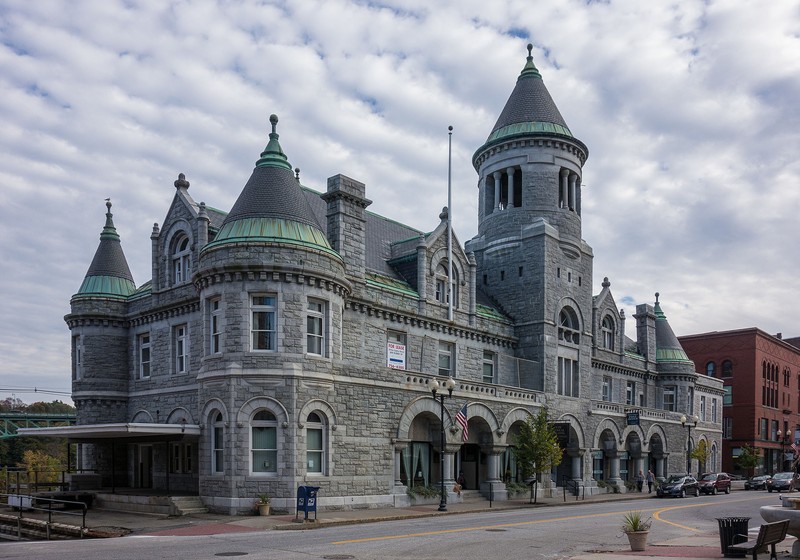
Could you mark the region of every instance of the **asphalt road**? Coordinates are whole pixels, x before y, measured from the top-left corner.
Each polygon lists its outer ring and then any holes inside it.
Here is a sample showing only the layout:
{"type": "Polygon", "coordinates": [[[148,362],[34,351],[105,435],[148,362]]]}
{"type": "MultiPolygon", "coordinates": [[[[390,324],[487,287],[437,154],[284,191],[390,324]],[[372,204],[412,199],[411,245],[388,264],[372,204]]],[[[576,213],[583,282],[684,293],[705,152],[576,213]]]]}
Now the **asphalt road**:
{"type": "Polygon", "coordinates": [[[11,560],[130,560],[243,558],[249,560],[315,560],[427,559],[448,560],[523,559],[527,558],[564,559],[591,551],[616,551],[628,549],[627,541],[619,529],[623,512],[637,508],[653,516],[650,541],[661,541],[688,534],[718,534],[717,517],[740,516],[751,517],[750,527],[758,526],[762,521],[758,511],[759,506],[779,503],[777,495],[763,492],[735,492],[729,495],[691,497],[683,499],[658,499],[512,510],[332,527],[303,531],[273,531],[190,537],[145,536],[59,542],[7,543],[0,546],[0,558],[11,560]]]}

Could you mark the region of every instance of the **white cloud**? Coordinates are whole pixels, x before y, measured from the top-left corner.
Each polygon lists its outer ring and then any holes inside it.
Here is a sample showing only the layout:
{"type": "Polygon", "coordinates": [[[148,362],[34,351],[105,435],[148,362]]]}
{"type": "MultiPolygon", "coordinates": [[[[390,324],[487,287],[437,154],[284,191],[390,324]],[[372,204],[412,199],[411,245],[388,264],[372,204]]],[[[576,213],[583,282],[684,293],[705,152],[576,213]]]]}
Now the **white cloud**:
{"type": "Polygon", "coordinates": [[[8,0],[0,18],[0,197],[6,218],[1,222],[0,279],[9,318],[0,325],[1,379],[11,385],[69,390],[69,335],[62,318],[91,261],[104,220],[104,198],[112,197],[116,222],[137,286],[150,279],[150,229],[164,217],[178,172],[186,172],[194,199],[229,210],[267,141],[269,113],[278,113],[282,146],[308,186],[324,191],[326,178],[342,172],[366,183],[373,211],[425,231],[433,229],[446,199],[447,125],[453,125],[454,224],[462,242],[476,233],[476,176],[470,158],[490,132],[525,61],[527,41],[534,43],[534,60],[572,132],[589,146],[590,156],[584,171],[583,235],[595,251],[595,291],[605,275],[630,317],[635,302],[653,302],[655,290],[677,334],[751,326],[791,334],[800,264],[795,258],[800,168],[796,155],[800,125],[800,13],[791,1],[755,5],[745,0],[684,0],[669,3],[548,1],[537,2],[535,11],[523,0],[495,3],[489,11],[481,0],[443,2],[312,0],[266,3],[161,2],[113,1],[71,4],[67,11],[61,2],[8,0]]]}

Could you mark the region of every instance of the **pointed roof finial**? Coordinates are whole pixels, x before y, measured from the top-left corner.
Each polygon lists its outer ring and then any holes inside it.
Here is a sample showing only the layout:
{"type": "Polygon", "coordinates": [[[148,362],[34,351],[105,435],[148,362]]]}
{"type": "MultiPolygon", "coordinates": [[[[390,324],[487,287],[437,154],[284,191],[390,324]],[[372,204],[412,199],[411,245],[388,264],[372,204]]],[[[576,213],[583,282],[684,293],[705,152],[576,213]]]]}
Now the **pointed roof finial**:
{"type": "Polygon", "coordinates": [[[185,174],[183,173],[179,173],[178,178],[174,183],[175,188],[178,189],[183,188],[188,189],[190,185],[190,184],[185,178],[185,174]]]}
{"type": "Polygon", "coordinates": [[[300,181],[300,169],[299,167],[295,167],[294,172],[295,170],[295,177],[298,182],[300,181]]]}
{"type": "Polygon", "coordinates": [[[279,119],[277,115],[271,114],[269,118],[271,125],[271,131],[269,135],[269,141],[256,164],[256,167],[281,167],[291,170],[292,168],[288,161],[286,156],[283,152],[278,140],[279,136],[276,130],[279,119]]]}
{"type": "Polygon", "coordinates": [[[105,239],[109,239],[119,241],[120,239],[113,222],[113,215],[111,212],[112,204],[110,198],[105,198],[105,204],[107,208],[106,217],[106,221],[103,229],[100,236],[101,240],[105,239]]]}
{"type": "Polygon", "coordinates": [[[440,220],[444,221],[447,220],[448,216],[448,207],[446,206],[445,205],[439,215],[440,220]]]}
{"type": "Polygon", "coordinates": [[[527,46],[528,54],[525,65],[518,79],[518,81],[524,78],[533,77],[537,77],[541,80],[541,75],[533,62],[532,52],[533,46],[530,42],[527,46]]]}
{"type": "Polygon", "coordinates": [[[657,292],[655,293],[656,303],[657,305],[659,302],[659,298],[660,294],[661,293],[657,292]]]}

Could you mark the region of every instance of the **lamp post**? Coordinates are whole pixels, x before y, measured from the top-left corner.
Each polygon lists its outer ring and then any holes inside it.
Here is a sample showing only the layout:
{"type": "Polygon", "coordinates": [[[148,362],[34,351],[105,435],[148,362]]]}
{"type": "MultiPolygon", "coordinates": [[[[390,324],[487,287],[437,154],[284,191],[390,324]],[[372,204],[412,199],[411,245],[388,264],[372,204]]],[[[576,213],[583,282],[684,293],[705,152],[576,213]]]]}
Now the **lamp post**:
{"type": "Polygon", "coordinates": [[[451,398],[455,385],[455,381],[451,376],[441,384],[435,378],[431,384],[431,389],[432,395],[435,400],[439,400],[440,404],[441,425],[440,436],[440,475],[441,495],[440,504],[438,510],[442,512],[447,511],[447,497],[445,489],[444,478],[445,473],[444,466],[445,438],[444,415],[445,415],[444,404],[445,397],[451,398]],[[443,391],[439,393],[440,388],[447,390],[447,394],[443,391]]]}
{"type": "Polygon", "coordinates": [[[688,427],[687,452],[687,475],[691,474],[690,470],[691,460],[690,454],[691,450],[691,430],[694,425],[695,428],[699,420],[698,416],[694,415],[687,418],[687,415],[682,415],[680,419],[682,426],[688,427]]]}
{"type": "Polygon", "coordinates": [[[780,450],[780,471],[785,471],[785,446],[787,442],[787,434],[784,434],[779,428],[776,433],[778,439],[781,447],[780,450]]]}

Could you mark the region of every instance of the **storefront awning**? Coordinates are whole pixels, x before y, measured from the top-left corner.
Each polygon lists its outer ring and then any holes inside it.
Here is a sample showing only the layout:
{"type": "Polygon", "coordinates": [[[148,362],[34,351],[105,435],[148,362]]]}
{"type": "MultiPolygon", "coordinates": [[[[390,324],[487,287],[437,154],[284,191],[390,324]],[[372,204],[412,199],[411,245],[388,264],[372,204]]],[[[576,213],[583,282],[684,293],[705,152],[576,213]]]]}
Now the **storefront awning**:
{"type": "Polygon", "coordinates": [[[201,426],[193,424],[127,423],[111,423],[107,424],[96,424],[37,428],[22,428],[17,430],[20,436],[50,437],[63,437],[75,442],[89,442],[95,440],[119,440],[156,441],[179,440],[185,437],[199,437],[201,433],[201,426]]]}

